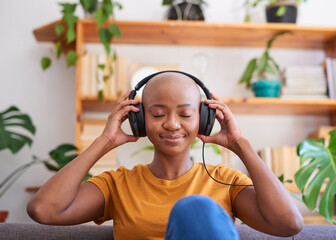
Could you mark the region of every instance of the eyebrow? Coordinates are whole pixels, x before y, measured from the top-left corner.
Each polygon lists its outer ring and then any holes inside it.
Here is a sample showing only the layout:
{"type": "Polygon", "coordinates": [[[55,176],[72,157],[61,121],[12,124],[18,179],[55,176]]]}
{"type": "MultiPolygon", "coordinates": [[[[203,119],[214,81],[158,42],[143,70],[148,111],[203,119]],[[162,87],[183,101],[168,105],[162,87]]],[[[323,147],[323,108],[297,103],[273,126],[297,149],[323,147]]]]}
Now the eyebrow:
{"type": "MultiPolygon", "coordinates": [[[[166,108],[167,108],[167,106],[162,104],[154,104],[148,109],[151,109],[155,107],[166,108]]],[[[187,103],[185,104],[181,104],[177,105],[178,108],[185,107],[195,106],[193,104],[187,103]]]]}

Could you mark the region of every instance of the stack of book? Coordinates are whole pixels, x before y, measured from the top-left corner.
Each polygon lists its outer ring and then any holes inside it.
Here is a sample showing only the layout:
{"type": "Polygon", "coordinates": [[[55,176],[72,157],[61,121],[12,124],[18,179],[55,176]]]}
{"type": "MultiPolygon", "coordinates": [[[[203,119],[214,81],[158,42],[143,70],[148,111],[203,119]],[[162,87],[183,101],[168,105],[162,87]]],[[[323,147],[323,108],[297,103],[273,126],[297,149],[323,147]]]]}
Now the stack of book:
{"type": "Polygon", "coordinates": [[[122,96],[126,92],[129,87],[129,84],[127,78],[127,58],[123,56],[118,56],[115,61],[112,60],[112,56],[106,56],[95,54],[90,53],[86,53],[82,58],[81,85],[81,95],[85,97],[96,97],[99,91],[103,91],[104,97],[111,97],[122,96]],[[101,70],[98,66],[104,64],[105,66],[104,70],[101,70]]]}
{"type": "Polygon", "coordinates": [[[284,175],[284,180],[292,180],[292,183],[284,183],[288,187],[295,187],[294,178],[295,173],[299,170],[300,166],[300,159],[297,155],[295,146],[283,146],[281,147],[272,148],[270,147],[266,147],[262,149],[258,152],[259,156],[272,171],[277,177],[284,175]]]}
{"type": "Polygon", "coordinates": [[[315,65],[317,66],[291,66],[286,68],[285,75],[285,84],[282,89],[281,97],[288,99],[328,99],[327,90],[327,85],[325,73],[323,66],[315,65]]]}
{"type": "MultiPolygon", "coordinates": [[[[106,119],[85,119],[83,124],[83,128],[80,141],[80,152],[82,152],[101,134],[104,129],[106,123],[106,119]]],[[[97,175],[105,171],[112,170],[116,170],[119,166],[119,162],[118,164],[116,149],[113,149],[102,157],[90,170],[89,172],[93,175],[97,175]]]]}

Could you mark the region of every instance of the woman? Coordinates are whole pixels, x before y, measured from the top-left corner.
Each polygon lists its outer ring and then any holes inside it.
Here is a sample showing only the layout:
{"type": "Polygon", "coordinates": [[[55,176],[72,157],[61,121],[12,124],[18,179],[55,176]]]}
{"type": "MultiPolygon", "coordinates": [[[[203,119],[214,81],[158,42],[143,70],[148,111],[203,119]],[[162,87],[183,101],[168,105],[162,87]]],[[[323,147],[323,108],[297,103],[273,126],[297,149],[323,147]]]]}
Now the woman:
{"type": "MultiPolygon", "coordinates": [[[[224,234],[230,238],[237,237],[234,227],[227,217],[238,218],[248,225],[258,230],[269,234],[281,236],[291,236],[300,231],[303,223],[302,218],[291,197],[284,187],[258,156],[247,139],[242,134],[229,108],[218,98],[212,94],[213,99],[204,101],[209,107],[216,110],[216,117],[221,127],[220,133],[212,136],[198,135],[200,96],[199,89],[193,80],[184,74],[168,72],[155,75],[145,86],[142,100],[144,108],[146,133],[155,148],[153,161],[147,165],[137,165],[131,171],[122,167],[118,170],[104,173],[86,182],[81,182],[88,170],[107,152],[125,143],[137,141],[138,137],[128,135],[121,130],[121,125],[127,118],[128,111],[136,112],[140,110],[133,105],[139,104],[139,100],[129,99],[130,90],[114,105],[103,133],[80,155],[56,174],[41,188],[28,205],[27,209],[30,216],[39,223],[65,225],[84,223],[93,220],[99,224],[110,219],[114,220],[114,234],[116,239],[162,239],[166,235],[166,239],[174,239],[184,234],[188,235],[188,228],[194,235],[199,223],[207,229],[205,237],[215,239],[208,234],[219,235],[218,239],[224,239],[224,234]],[[190,145],[197,136],[205,143],[214,143],[229,149],[238,155],[248,170],[251,180],[240,172],[221,165],[208,167],[210,174],[220,181],[241,186],[228,186],[220,184],[210,179],[201,164],[190,161],[190,145]],[[183,197],[198,194],[190,198],[183,197]]],[[[196,235],[201,239],[201,235],[196,235]]]]}

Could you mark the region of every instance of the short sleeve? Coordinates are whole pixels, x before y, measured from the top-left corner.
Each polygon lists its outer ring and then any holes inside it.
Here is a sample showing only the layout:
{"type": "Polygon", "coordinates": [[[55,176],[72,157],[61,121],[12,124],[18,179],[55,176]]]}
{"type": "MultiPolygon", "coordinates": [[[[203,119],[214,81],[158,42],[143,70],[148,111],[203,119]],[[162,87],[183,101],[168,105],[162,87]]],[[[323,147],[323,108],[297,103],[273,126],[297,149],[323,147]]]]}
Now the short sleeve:
{"type": "MultiPolygon", "coordinates": [[[[251,179],[248,176],[241,172],[237,170],[233,180],[232,183],[232,184],[245,185],[252,185],[253,183],[251,179]]],[[[239,192],[245,188],[247,186],[232,186],[231,185],[230,190],[231,203],[233,203],[235,199],[239,192]]]]}
{"type": "Polygon", "coordinates": [[[110,220],[114,217],[112,216],[113,210],[113,203],[112,199],[113,187],[114,184],[113,179],[110,173],[109,172],[105,172],[101,174],[93,177],[87,180],[87,182],[90,182],[94,184],[99,188],[102,193],[104,197],[105,202],[104,205],[104,212],[103,216],[93,221],[97,224],[100,225],[106,221],[110,220]]]}

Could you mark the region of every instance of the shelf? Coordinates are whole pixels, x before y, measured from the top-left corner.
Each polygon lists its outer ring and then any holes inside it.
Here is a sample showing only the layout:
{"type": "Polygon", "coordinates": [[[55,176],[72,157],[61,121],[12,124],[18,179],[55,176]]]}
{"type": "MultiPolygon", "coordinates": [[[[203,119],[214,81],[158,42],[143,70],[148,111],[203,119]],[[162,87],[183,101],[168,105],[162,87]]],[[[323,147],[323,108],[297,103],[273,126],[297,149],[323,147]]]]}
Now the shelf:
{"type": "MultiPolygon", "coordinates": [[[[198,21],[158,21],[154,22],[134,21],[115,21],[121,30],[122,36],[121,40],[113,39],[113,42],[124,44],[147,44],[201,46],[256,47],[264,47],[267,41],[274,33],[282,31],[290,31],[294,34],[288,34],[281,37],[276,40],[272,47],[310,49],[320,49],[324,50],[329,47],[334,45],[336,38],[336,27],[321,27],[299,26],[295,24],[271,23],[262,24],[242,23],[232,23],[228,24],[220,23],[210,23],[198,21]]],[[[54,42],[60,39],[54,31],[54,27],[63,21],[59,20],[34,30],[34,35],[37,41],[44,42],[54,42]]],[[[83,42],[90,43],[98,43],[99,41],[97,25],[93,19],[81,19],[76,23],[83,25],[83,42]]]]}
{"type": "MultiPolygon", "coordinates": [[[[221,98],[229,107],[234,114],[259,115],[323,115],[334,114],[336,111],[336,100],[296,100],[273,98],[221,98]]],[[[82,98],[83,110],[93,112],[105,112],[109,111],[118,97],[110,97],[101,102],[94,97],[85,97],[87,98],[82,98]]]]}

